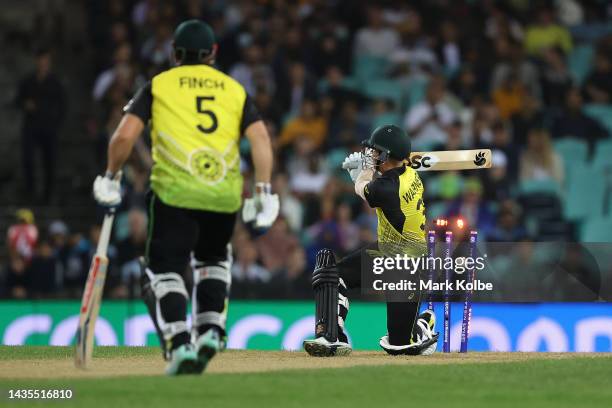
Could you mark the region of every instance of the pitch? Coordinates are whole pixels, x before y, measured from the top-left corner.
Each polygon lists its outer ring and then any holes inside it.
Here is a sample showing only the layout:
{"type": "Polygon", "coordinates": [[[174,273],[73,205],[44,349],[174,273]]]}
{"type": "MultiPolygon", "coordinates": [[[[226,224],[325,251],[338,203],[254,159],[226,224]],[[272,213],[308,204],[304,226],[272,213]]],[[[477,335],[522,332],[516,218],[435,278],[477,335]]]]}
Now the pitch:
{"type": "MultiPolygon", "coordinates": [[[[170,378],[161,375],[164,366],[159,349],[146,347],[96,347],[91,370],[86,371],[76,370],[73,365],[73,349],[68,347],[0,346],[0,387],[4,406],[9,389],[33,389],[70,388],[74,391],[73,399],[53,402],[62,406],[96,406],[165,408],[182,406],[239,407],[249,406],[284,407],[320,406],[323,402],[335,407],[388,406],[407,406],[428,401],[436,406],[455,407],[515,407],[517,402],[530,407],[608,406],[612,392],[607,383],[612,376],[612,354],[528,353],[499,353],[437,354],[427,357],[390,357],[381,352],[356,352],[350,357],[324,359],[307,357],[303,352],[229,351],[217,356],[203,376],[170,378]]],[[[49,401],[16,401],[14,406],[49,405],[49,401]]]]}

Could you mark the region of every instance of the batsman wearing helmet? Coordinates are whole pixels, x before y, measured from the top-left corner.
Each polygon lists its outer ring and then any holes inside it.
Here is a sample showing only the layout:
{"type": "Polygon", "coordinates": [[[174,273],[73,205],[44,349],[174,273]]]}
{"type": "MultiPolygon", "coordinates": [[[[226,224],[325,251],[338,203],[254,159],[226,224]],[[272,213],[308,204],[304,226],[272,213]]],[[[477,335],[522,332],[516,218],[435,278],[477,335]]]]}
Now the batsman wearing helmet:
{"type": "MultiPolygon", "coordinates": [[[[345,324],[349,309],[347,290],[361,287],[361,268],[372,270],[372,254],[392,255],[400,253],[412,256],[420,256],[425,253],[425,208],[423,202],[423,185],[416,171],[404,163],[411,151],[410,139],[402,129],[393,125],[385,125],[374,130],[369,139],[362,143],[362,152],[350,154],[345,160],[342,167],[348,170],[355,185],[355,193],[376,210],[378,221],[377,233],[378,241],[347,256],[336,263],[334,254],[326,248],[318,253],[312,281],[316,305],[315,339],[304,341],[304,349],[312,356],[329,356],[350,354],[351,350],[345,330],[345,324]]],[[[404,301],[387,301],[387,334],[381,338],[380,345],[388,354],[429,355],[436,350],[438,334],[434,333],[435,319],[433,312],[427,311],[419,315],[420,300],[418,295],[404,301]]]]}
{"type": "Polygon", "coordinates": [[[108,146],[108,165],[105,176],[98,176],[94,184],[94,195],[99,204],[111,207],[121,202],[120,188],[121,168],[133,149],[134,144],[146,125],[150,125],[153,163],[148,204],[149,224],[143,275],[143,295],[156,328],[168,363],[166,371],[169,375],[201,373],[215,353],[224,349],[226,316],[231,277],[230,271],[232,257],[229,243],[241,202],[243,180],[240,171],[239,143],[241,135],[245,134],[250,143],[256,182],[254,198],[245,200],[242,219],[256,228],[268,228],[276,219],[279,209],[278,196],[271,193],[270,182],[273,157],[268,133],[251,99],[237,81],[212,67],[217,49],[213,33],[209,25],[197,20],[190,20],[179,25],[174,34],[174,58],[176,66],[157,75],[138,92],[124,109],[125,113],[108,146]],[[193,271],[192,326],[188,327],[186,318],[189,296],[182,275],[190,265],[193,271]]]}

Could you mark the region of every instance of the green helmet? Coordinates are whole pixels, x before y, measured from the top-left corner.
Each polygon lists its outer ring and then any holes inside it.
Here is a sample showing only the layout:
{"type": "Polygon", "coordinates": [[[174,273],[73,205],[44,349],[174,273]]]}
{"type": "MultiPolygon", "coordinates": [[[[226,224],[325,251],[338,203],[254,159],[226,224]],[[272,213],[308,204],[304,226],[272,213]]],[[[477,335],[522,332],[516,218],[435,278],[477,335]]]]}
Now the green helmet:
{"type": "Polygon", "coordinates": [[[379,161],[384,161],[389,157],[399,160],[404,160],[408,158],[411,152],[411,143],[410,138],[404,130],[395,125],[382,125],[375,129],[369,138],[362,142],[362,146],[374,149],[380,152],[379,161]]]}
{"type": "Polygon", "coordinates": [[[187,58],[195,59],[199,62],[201,58],[211,54],[215,43],[215,39],[213,31],[209,25],[199,20],[193,19],[181,23],[176,29],[174,33],[174,47],[176,54],[178,60],[183,60],[187,58]]]}

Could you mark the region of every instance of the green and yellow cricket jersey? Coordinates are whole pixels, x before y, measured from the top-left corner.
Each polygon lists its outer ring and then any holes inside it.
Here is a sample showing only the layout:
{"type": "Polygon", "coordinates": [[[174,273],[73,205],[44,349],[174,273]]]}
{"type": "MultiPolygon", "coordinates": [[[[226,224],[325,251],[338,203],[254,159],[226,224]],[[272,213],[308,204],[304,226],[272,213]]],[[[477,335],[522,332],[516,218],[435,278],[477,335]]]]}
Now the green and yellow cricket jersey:
{"type": "Polygon", "coordinates": [[[387,171],[367,184],[364,190],[365,197],[369,205],[376,210],[378,221],[377,232],[379,250],[388,255],[392,254],[403,253],[414,256],[419,256],[423,254],[425,249],[425,208],[423,200],[424,187],[420,177],[414,169],[406,166],[402,166],[387,171]]]}
{"type": "Polygon", "coordinates": [[[140,117],[146,123],[150,121],[151,131],[153,165],[151,177],[151,188],[164,203],[175,207],[229,213],[238,211],[241,205],[242,181],[240,169],[239,140],[245,129],[260,118],[244,87],[227,75],[208,65],[183,65],[168,70],[157,75],[135,95],[124,110],[140,117]]]}

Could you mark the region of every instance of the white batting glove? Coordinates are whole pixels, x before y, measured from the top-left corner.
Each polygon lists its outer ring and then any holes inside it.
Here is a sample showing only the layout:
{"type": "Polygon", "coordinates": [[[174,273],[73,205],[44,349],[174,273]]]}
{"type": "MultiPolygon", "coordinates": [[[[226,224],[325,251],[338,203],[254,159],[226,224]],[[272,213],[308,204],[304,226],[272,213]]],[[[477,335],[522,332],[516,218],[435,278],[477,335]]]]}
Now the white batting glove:
{"type": "Polygon", "coordinates": [[[120,205],[122,199],[121,194],[121,186],[120,184],[122,173],[123,172],[119,171],[114,175],[107,172],[104,176],[97,176],[93,185],[93,194],[95,199],[101,206],[108,207],[115,207],[120,205]]]}
{"type": "Polygon", "coordinates": [[[256,189],[257,191],[252,198],[248,198],[244,200],[242,215],[244,223],[253,223],[254,228],[269,228],[274,222],[278,216],[280,208],[279,195],[271,193],[271,188],[269,183],[256,183],[256,189]]]}
{"type": "Polygon", "coordinates": [[[362,156],[361,152],[355,152],[347,156],[342,164],[342,168],[348,171],[351,178],[354,183],[363,169],[363,165],[362,156]]]}

